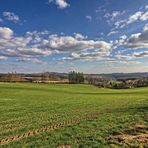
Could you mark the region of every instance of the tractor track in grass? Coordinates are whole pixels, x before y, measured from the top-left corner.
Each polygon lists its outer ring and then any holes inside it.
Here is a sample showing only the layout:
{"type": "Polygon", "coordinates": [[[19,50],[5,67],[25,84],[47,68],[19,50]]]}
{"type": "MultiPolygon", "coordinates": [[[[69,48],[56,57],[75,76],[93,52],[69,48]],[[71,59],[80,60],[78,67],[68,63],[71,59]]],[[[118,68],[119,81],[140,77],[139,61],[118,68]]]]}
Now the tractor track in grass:
{"type": "MultiPolygon", "coordinates": [[[[54,123],[58,122],[58,118],[59,118],[71,115],[74,113],[85,113],[80,111],[83,111],[80,109],[76,109],[78,110],[72,110],[69,112],[60,112],[51,114],[50,119],[51,117],[53,121],[49,123],[55,124],[54,123]]],[[[17,127],[14,128],[13,126],[10,127],[6,126],[4,127],[2,127],[6,130],[4,131],[9,131],[12,130],[10,131],[14,130],[13,131],[17,129],[17,127]]],[[[19,126],[21,123],[20,121],[19,126]]],[[[3,123],[2,121],[1,123],[3,123]]],[[[4,124],[6,125],[6,123],[4,124]]],[[[86,111],[85,112],[86,114],[86,111]]]]}
{"type": "Polygon", "coordinates": [[[33,130],[20,134],[14,136],[8,137],[5,138],[0,140],[0,145],[5,145],[11,142],[17,141],[22,139],[25,138],[29,138],[27,137],[38,135],[45,132],[49,132],[54,130],[63,128],[64,127],[76,124],[84,121],[96,119],[101,113],[95,112],[93,113],[91,113],[80,116],[75,117],[71,119],[67,120],[54,124],[52,124],[48,126],[41,128],[33,130]]]}
{"type": "MultiPolygon", "coordinates": [[[[75,109],[77,110],[72,110],[69,112],[60,112],[51,114],[51,115],[50,119],[51,117],[53,121],[51,122],[50,123],[50,124],[54,124],[60,121],[58,121],[59,118],[71,115],[72,118],[72,114],[75,113],[82,113],[83,115],[84,111],[83,113],[81,109],[75,109]]],[[[11,127],[6,126],[4,127],[5,131],[11,131],[9,130],[13,131],[16,130],[18,126],[15,127],[15,129],[12,125],[11,127]]],[[[85,110],[85,113],[90,113],[88,111],[86,112],[85,110]]],[[[22,124],[22,125],[24,124],[20,122],[19,125],[22,124]]]]}

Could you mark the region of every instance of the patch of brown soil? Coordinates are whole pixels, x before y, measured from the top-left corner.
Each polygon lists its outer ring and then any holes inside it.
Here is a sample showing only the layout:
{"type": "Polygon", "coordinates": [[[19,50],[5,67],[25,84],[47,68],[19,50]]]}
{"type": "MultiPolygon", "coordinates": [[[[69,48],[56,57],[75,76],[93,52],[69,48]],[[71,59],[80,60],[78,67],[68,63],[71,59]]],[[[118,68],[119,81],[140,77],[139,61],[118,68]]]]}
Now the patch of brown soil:
{"type": "Polygon", "coordinates": [[[116,133],[113,135],[108,137],[107,139],[109,144],[114,144],[130,147],[136,146],[140,147],[139,146],[143,148],[143,147],[147,147],[148,145],[148,126],[144,125],[136,125],[135,127],[128,130],[123,131],[125,132],[116,133]]]}

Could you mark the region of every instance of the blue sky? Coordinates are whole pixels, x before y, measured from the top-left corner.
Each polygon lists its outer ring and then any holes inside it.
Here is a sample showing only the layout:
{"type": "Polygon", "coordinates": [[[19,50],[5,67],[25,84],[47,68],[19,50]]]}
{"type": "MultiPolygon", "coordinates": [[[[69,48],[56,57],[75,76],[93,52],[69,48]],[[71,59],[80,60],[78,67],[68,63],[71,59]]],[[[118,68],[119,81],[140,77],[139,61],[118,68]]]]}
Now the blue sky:
{"type": "Polygon", "coordinates": [[[66,72],[74,70],[86,73],[102,73],[125,72],[148,72],[148,1],[144,0],[135,0],[137,1],[129,0],[81,0],[78,1],[74,0],[8,0],[1,0],[0,3],[0,72],[28,72],[26,73],[52,71],[61,72],[66,72]]]}

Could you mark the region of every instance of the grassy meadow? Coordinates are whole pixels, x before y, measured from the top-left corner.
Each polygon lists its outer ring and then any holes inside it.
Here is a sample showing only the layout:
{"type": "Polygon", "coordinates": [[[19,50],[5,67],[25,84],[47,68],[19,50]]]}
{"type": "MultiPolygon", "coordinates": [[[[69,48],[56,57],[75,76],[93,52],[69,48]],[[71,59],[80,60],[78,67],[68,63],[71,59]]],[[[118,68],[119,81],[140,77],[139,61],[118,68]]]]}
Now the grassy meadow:
{"type": "Polygon", "coordinates": [[[63,144],[73,148],[89,148],[112,147],[134,147],[145,146],[147,145],[148,125],[147,118],[148,120],[148,88],[123,89],[119,90],[98,88],[94,86],[87,85],[57,84],[43,84],[21,83],[0,83],[0,131],[1,147],[19,148],[21,147],[26,148],[30,147],[53,148],[61,148],[63,144]],[[60,128],[54,129],[50,131],[47,130],[32,134],[25,137],[11,140],[7,139],[8,138],[39,129],[48,127],[52,125],[60,123],[64,121],[75,119],[91,114],[92,113],[98,113],[96,117],[89,120],[83,120],[83,118],[79,121],[68,124],[60,128]],[[144,137],[139,141],[139,135],[144,137]],[[3,139],[5,139],[5,143],[3,143],[3,139]]]}

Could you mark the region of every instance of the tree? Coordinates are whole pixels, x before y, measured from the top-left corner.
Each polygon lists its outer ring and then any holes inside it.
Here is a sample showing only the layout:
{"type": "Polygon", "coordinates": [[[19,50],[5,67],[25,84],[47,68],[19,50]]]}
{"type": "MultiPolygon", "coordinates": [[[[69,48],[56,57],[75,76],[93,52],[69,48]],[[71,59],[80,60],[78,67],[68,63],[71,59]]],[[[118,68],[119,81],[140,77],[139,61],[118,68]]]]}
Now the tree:
{"type": "Polygon", "coordinates": [[[73,71],[69,72],[68,76],[69,82],[69,83],[76,84],[84,83],[84,77],[83,73],[73,71]]]}

